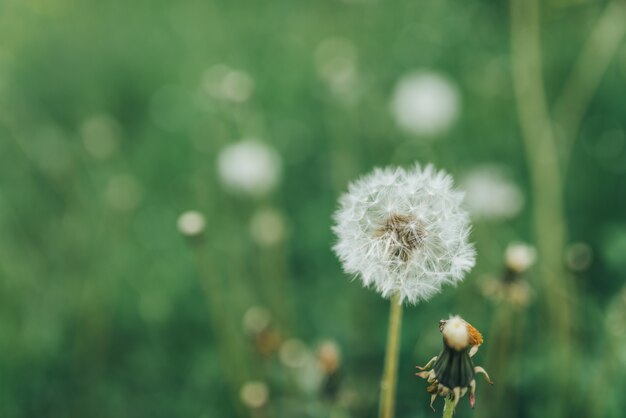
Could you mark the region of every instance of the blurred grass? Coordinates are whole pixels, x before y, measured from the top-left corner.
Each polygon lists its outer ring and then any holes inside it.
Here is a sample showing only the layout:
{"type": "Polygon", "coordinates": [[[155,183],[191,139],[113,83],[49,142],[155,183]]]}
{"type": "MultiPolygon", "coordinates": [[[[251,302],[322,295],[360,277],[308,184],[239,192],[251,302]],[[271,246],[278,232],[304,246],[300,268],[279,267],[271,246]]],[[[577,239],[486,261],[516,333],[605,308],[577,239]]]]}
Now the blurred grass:
{"type": "MultiPolygon", "coordinates": [[[[493,373],[487,352],[499,336],[490,334],[490,324],[503,309],[485,299],[479,288],[484,275],[500,275],[505,245],[517,239],[535,243],[528,165],[524,158],[511,75],[508,3],[398,0],[385,2],[295,1],[252,2],[204,1],[0,1],[0,417],[323,416],[375,417],[387,319],[387,302],[346,278],[331,251],[330,219],[337,198],[348,182],[376,165],[432,161],[458,177],[484,162],[503,164],[528,199],[524,211],[512,220],[476,222],[473,237],[479,252],[478,266],[458,289],[448,289],[429,303],[405,310],[396,416],[431,416],[424,384],[412,376],[414,364],[423,364],[439,350],[438,319],[459,312],[484,333],[487,341],[477,360],[493,373]],[[272,306],[282,340],[298,338],[311,347],[330,338],[343,349],[339,400],[326,399],[296,383],[307,371],[284,366],[278,354],[260,355],[240,324],[245,313],[251,305],[272,306]],[[434,141],[421,141],[398,129],[389,113],[389,99],[399,77],[426,67],[449,76],[459,87],[463,105],[458,123],[434,141]],[[282,182],[275,192],[257,201],[231,194],[220,185],[216,171],[216,154],[225,145],[246,137],[256,137],[276,147],[284,162],[282,182]],[[316,69],[315,50],[328,38],[346,38],[357,51],[357,81],[347,98],[334,94],[316,69]],[[210,98],[203,89],[205,73],[217,64],[246,72],[255,83],[250,99],[240,103],[210,98]],[[261,207],[277,207],[285,216],[290,235],[279,247],[265,249],[249,239],[249,219],[261,207]],[[269,405],[250,413],[239,400],[238,386],[251,379],[269,382],[269,405]],[[116,148],[108,156],[97,156],[85,146],[85,125],[103,119],[116,148]],[[197,209],[208,219],[203,241],[186,240],[175,228],[180,212],[197,209]],[[277,291],[269,275],[288,284],[277,291]]],[[[594,257],[590,268],[567,276],[580,291],[573,343],[582,357],[572,365],[576,388],[547,387],[546,368],[559,352],[547,343],[553,331],[543,323],[544,306],[535,301],[523,312],[522,341],[510,354],[510,372],[496,370],[509,397],[507,416],[546,416],[550,397],[571,396],[571,410],[616,418],[624,408],[624,360],[618,347],[613,358],[605,353],[626,331],[618,313],[623,310],[626,165],[622,87],[626,78],[626,50],[619,46],[584,116],[565,181],[565,207],[570,242],[583,241],[592,246],[594,257]]],[[[542,3],[543,70],[548,101],[553,103],[606,2],[562,0],[542,3]]],[[[502,410],[486,407],[493,389],[479,383],[477,415],[502,416],[502,410]]],[[[538,291],[543,277],[532,271],[527,278],[538,291]]],[[[469,407],[461,406],[459,416],[470,416],[469,407]]]]}

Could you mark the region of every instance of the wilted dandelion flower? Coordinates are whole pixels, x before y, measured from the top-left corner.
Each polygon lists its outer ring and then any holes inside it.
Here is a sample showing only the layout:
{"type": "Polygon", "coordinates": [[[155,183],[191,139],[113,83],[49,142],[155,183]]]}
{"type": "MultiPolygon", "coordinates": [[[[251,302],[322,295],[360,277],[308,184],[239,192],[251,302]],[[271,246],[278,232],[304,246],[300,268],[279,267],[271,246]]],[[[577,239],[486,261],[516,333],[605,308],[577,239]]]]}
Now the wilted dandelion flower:
{"type": "Polygon", "coordinates": [[[260,196],[265,194],[275,187],[279,180],[281,171],[281,159],[277,152],[267,144],[253,139],[247,139],[225,147],[218,156],[218,174],[223,184],[232,191],[253,196],[260,196]]]}
{"type": "Polygon", "coordinates": [[[395,88],[391,103],[391,111],[398,125],[409,133],[428,136],[437,134],[449,128],[458,116],[460,105],[459,94],[456,87],[445,77],[433,72],[417,72],[401,78],[395,88]]]}
{"type": "Polygon", "coordinates": [[[439,328],[443,335],[443,349],[439,355],[434,357],[423,367],[417,366],[422,371],[416,375],[427,380],[429,384],[428,390],[431,395],[431,408],[437,395],[442,396],[453,402],[454,409],[461,398],[469,391],[469,399],[472,409],[475,403],[476,374],[483,373],[489,383],[491,382],[487,373],[482,367],[474,367],[472,359],[483,342],[483,337],[473,326],[458,316],[454,316],[447,320],[441,320],[439,328]]]}
{"type": "Polygon", "coordinates": [[[455,284],[463,279],[465,273],[475,265],[475,250],[468,241],[470,226],[468,215],[460,206],[464,194],[453,189],[452,178],[443,171],[438,171],[430,164],[423,169],[417,165],[409,170],[398,168],[376,169],[370,174],[351,184],[347,193],[340,198],[340,207],[334,215],[336,225],[332,228],[338,237],[334,250],[342,262],[345,271],[358,276],[366,287],[372,286],[386,298],[397,294],[400,300],[412,303],[428,299],[440,291],[443,284],[455,284]]]}

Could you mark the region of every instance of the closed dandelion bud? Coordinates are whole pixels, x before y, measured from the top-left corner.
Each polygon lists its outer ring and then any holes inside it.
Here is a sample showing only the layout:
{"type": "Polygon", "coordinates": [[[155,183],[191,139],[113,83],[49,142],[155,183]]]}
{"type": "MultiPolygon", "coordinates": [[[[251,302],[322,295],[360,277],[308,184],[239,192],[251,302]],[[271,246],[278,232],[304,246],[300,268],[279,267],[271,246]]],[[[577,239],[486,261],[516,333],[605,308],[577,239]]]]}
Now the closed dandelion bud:
{"type": "Polygon", "coordinates": [[[429,384],[427,390],[431,395],[431,406],[438,395],[452,401],[454,408],[458,403],[459,399],[469,392],[469,399],[472,409],[475,403],[476,374],[484,374],[488,382],[491,383],[486,371],[481,367],[474,366],[472,359],[483,342],[483,338],[479,331],[459,316],[454,316],[447,320],[440,321],[440,330],[443,335],[443,348],[440,354],[432,359],[423,367],[417,367],[422,371],[416,374],[421,378],[425,378],[429,384]]]}

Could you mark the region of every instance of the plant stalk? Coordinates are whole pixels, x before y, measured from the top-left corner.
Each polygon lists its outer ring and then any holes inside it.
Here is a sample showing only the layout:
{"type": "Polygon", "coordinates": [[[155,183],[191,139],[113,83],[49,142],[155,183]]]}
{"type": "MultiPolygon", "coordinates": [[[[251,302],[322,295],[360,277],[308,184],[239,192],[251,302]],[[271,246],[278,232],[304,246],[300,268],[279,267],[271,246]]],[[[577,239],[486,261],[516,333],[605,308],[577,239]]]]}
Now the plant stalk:
{"type": "Polygon", "coordinates": [[[454,413],[454,402],[450,397],[446,397],[445,400],[444,408],[443,413],[443,418],[452,418],[454,413]]]}
{"type": "Polygon", "coordinates": [[[381,382],[380,401],[379,418],[393,418],[394,414],[395,398],[400,341],[402,310],[399,294],[392,295],[390,306],[390,316],[383,376],[381,382]]]}

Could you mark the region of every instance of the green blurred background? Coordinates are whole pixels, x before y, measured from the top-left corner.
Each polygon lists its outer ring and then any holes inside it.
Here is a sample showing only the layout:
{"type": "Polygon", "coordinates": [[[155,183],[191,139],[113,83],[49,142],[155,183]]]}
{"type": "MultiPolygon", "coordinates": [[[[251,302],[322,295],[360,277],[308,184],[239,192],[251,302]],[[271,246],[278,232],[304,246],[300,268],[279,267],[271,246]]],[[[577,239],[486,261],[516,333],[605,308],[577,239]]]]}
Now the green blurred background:
{"type": "MultiPolygon", "coordinates": [[[[475,359],[491,373],[495,386],[479,381],[475,412],[462,400],[457,417],[624,416],[626,381],[626,134],[626,48],[622,43],[626,7],[618,1],[551,0],[539,3],[542,71],[549,111],[564,96],[562,124],[554,122],[556,153],[528,153],[518,110],[527,98],[532,120],[532,96],[526,96],[524,43],[532,51],[532,14],[521,13],[520,84],[514,81],[510,3],[479,0],[384,0],[162,1],[0,0],[0,417],[376,417],[389,303],[344,274],[334,254],[331,216],[347,183],[376,166],[433,162],[467,187],[478,257],[476,267],[458,288],[448,288],[430,302],[405,308],[396,417],[438,417],[429,408],[425,382],[413,376],[415,364],[423,364],[440,350],[439,319],[459,313],[485,334],[485,343],[475,359]],[[441,118],[439,125],[422,130],[399,123],[397,112],[403,112],[402,80],[413,86],[404,92],[426,106],[426,120],[441,118]],[[538,265],[511,276],[510,243],[529,242],[528,255],[536,251],[538,265]],[[543,209],[565,222],[562,249],[540,240],[553,235],[543,209]],[[563,194],[564,208],[553,208],[544,181],[563,194]],[[243,140],[254,145],[242,156],[224,149],[243,140]],[[562,182],[536,175],[556,165],[562,182]],[[573,125],[571,153],[558,145],[573,125]],[[579,119],[568,104],[583,102],[579,119]],[[541,272],[549,270],[558,278],[548,280],[541,272]]],[[[420,116],[408,106],[408,119],[420,116]]]]}

